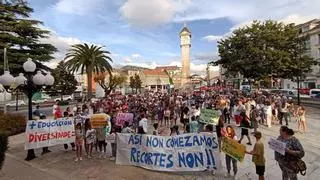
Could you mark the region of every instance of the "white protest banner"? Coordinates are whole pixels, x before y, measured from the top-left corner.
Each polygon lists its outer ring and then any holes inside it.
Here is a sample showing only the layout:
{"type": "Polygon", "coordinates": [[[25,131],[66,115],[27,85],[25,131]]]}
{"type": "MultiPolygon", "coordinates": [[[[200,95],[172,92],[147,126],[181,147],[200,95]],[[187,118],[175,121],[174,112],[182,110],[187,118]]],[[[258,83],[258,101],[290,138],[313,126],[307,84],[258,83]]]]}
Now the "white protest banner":
{"type": "Polygon", "coordinates": [[[220,169],[221,165],[220,156],[217,139],[214,134],[206,133],[191,133],[189,134],[185,134],[174,136],[159,136],[135,134],[117,134],[117,147],[116,164],[121,165],[130,165],[139,166],[147,169],[161,171],[202,171],[208,169],[220,169]]]}
{"type": "Polygon", "coordinates": [[[27,122],[26,131],[25,149],[31,149],[45,147],[52,146],[60,144],[65,144],[69,143],[74,142],[75,138],[74,134],[74,130],[73,119],[68,118],[70,119],[63,119],[51,120],[53,119],[45,120],[30,120],[27,122]]]}
{"type": "Polygon", "coordinates": [[[280,141],[272,138],[271,137],[268,143],[269,144],[269,148],[270,148],[279,153],[283,155],[285,155],[286,143],[280,141]]]}

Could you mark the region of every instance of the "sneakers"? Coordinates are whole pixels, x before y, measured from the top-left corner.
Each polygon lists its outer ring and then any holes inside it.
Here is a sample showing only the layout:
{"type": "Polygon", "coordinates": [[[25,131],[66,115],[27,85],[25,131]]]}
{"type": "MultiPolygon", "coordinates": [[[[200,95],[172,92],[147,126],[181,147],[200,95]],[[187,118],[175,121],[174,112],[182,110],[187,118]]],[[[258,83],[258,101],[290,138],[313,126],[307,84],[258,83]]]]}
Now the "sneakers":
{"type": "Polygon", "coordinates": [[[226,173],[225,176],[226,177],[231,177],[231,174],[230,173],[226,173]]]}
{"type": "Polygon", "coordinates": [[[83,159],[82,157],[79,158],[81,162],[83,159]]]}
{"type": "Polygon", "coordinates": [[[77,158],[76,157],[75,162],[78,162],[79,159],[77,158]]]}
{"type": "Polygon", "coordinates": [[[117,160],[116,159],[116,157],[112,157],[108,160],[113,161],[117,160]]]}

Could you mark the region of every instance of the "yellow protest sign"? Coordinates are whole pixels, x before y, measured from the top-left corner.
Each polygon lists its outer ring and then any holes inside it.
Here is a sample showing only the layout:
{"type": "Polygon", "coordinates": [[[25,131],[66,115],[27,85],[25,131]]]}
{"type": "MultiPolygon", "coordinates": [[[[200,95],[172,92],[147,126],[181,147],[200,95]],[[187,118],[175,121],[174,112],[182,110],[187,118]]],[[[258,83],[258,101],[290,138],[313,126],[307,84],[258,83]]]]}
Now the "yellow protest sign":
{"type": "Polygon", "coordinates": [[[91,127],[94,128],[105,128],[103,127],[108,126],[109,119],[110,117],[106,114],[102,113],[100,114],[93,114],[90,119],[91,127]]]}
{"type": "Polygon", "coordinates": [[[245,145],[239,143],[235,140],[225,137],[223,137],[222,140],[222,151],[225,153],[238,161],[242,162],[244,158],[246,149],[245,145]]]}

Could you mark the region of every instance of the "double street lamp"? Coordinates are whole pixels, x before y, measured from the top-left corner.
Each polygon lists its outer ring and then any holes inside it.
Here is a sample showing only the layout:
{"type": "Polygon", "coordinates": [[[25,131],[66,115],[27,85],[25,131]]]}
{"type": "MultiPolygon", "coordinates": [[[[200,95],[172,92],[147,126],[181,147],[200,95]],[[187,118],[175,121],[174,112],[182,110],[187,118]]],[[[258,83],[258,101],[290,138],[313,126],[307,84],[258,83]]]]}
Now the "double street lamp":
{"type": "MultiPolygon", "coordinates": [[[[28,120],[32,120],[32,96],[37,92],[49,87],[53,85],[54,81],[54,80],[53,76],[52,76],[49,71],[46,75],[43,75],[41,71],[37,71],[37,72],[34,76],[34,74],[36,70],[36,65],[32,60],[31,58],[27,58],[29,59],[23,64],[23,68],[25,72],[26,76],[26,78],[23,73],[20,73],[18,77],[13,77],[8,70],[4,70],[4,74],[0,76],[0,84],[4,85],[5,90],[13,90],[9,88],[13,85],[15,85],[15,89],[19,89],[20,90],[26,94],[28,99],[28,120]]],[[[33,149],[29,150],[26,158],[27,161],[34,159],[36,157],[33,149]]]]}

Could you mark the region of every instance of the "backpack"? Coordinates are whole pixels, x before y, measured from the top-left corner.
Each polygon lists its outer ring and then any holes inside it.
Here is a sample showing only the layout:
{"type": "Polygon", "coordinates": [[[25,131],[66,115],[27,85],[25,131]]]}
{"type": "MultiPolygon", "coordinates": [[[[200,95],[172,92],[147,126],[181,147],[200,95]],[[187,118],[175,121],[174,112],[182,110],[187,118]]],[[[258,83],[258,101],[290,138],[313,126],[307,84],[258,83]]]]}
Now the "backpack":
{"type": "Polygon", "coordinates": [[[291,161],[290,160],[288,164],[289,168],[291,168],[295,173],[299,173],[299,171],[302,176],[305,176],[306,172],[307,169],[306,164],[302,159],[296,159],[298,160],[291,161]]]}

